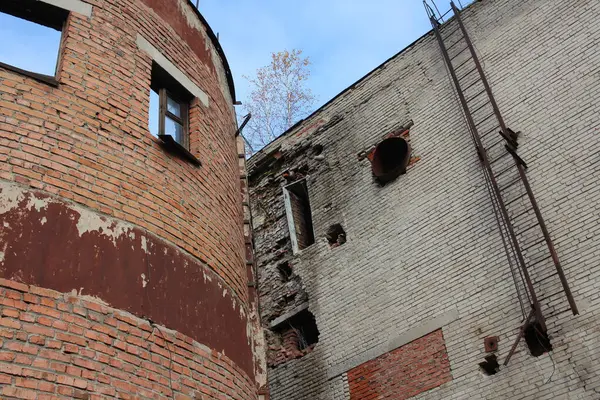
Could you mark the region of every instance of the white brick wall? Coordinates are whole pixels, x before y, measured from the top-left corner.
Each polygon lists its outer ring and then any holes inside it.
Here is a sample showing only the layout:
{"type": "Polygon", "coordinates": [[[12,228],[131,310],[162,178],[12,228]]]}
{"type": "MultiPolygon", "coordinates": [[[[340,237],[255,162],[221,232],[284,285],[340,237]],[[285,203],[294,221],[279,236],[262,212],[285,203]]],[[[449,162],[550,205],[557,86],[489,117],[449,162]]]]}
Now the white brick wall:
{"type": "MultiPolygon", "coordinates": [[[[596,0],[484,0],[468,8],[462,16],[484,66],[507,125],[521,132],[519,154],[529,165],[528,177],[549,229],[580,310],[579,317],[567,313],[547,321],[554,351],[538,358],[531,357],[522,342],[508,367],[489,377],[479,372],[478,363],[484,360],[483,337],[500,336],[498,358],[503,361],[515,339],[522,319],[516,295],[486,190],[481,169],[437,45],[431,34],[425,37],[318,112],[311,121],[343,115],[341,122],[307,140],[324,145],[325,161],[314,161],[304,153],[288,157],[284,169],[306,162],[310,165],[309,188],[317,243],[293,257],[294,271],[300,275],[321,334],[317,348],[309,355],[269,370],[272,400],[349,398],[344,374],[328,380],[328,371],[356,356],[378,346],[433,317],[456,308],[460,317],[443,328],[454,380],[417,397],[437,399],[600,399],[600,172],[600,3],[596,0]],[[357,154],[411,119],[411,144],[421,160],[394,182],[382,188],[373,183],[369,162],[357,160],[357,154]],[[330,249],[323,235],[333,223],[343,223],[348,241],[342,247],[330,249]]],[[[260,247],[286,231],[280,227],[285,215],[276,209],[277,225],[262,221],[263,211],[254,204],[258,259],[265,271],[270,268],[260,247]]],[[[292,153],[295,144],[305,139],[290,135],[272,144],[292,153]]],[[[267,185],[266,178],[253,184],[254,188],[267,185]]],[[[284,207],[280,189],[276,203],[284,207]]]]}

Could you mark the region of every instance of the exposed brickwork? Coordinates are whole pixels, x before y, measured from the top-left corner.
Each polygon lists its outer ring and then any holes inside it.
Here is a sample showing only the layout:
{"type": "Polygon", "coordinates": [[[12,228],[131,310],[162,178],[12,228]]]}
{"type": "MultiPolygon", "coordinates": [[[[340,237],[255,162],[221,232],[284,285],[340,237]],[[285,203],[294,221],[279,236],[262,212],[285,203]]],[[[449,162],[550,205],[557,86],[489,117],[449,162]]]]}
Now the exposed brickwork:
{"type": "MultiPolygon", "coordinates": [[[[23,381],[27,375],[9,374],[4,396],[29,398],[31,391],[55,393],[71,398],[79,396],[60,386],[67,383],[79,389],[123,392],[123,398],[170,398],[164,377],[171,380],[180,398],[220,398],[255,399],[257,387],[265,384],[261,355],[256,296],[250,296],[248,284],[253,278],[251,250],[247,199],[244,211],[241,197],[248,195],[242,177],[245,167],[238,154],[235,115],[226,64],[205,23],[188,0],[83,0],[92,5],[91,18],[71,12],[63,31],[57,71],[58,88],[0,68],[0,197],[16,195],[0,204],[0,278],[64,292],[74,290],[99,299],[112,308],[98,316],[81,305],[52,299],[53,306],[27,305],[16,313],[5,307],[7,333],[2,351],[10,344],[11,365],[26,367],[25,351],[36,344],[35,360],[48,360],[54,352],[63,354],[36,373],[37,386],[23,381]],[[166,151],[147,129],[152,65],[152,57],[137,45],[140,35],[208,96],[208,106],[195,98],[190,105],[190,151],[203,163],[200,168],[166,151]],[[151,317],[179,338],[170,346],[175,355],[171,365],[157,329],[148,340],[155,350],[139,343],[140,332],[127,334],[119,328],[134,330],[121,321],[109,328],[118,333],[104,344],[117,348],[107,353],[117,372],[80,376],[77,356],[96,362],[107,358],[91,346],[103,339],[88,338],[90,324],[117,319],[128,310],[138,317],[151,317]],[[47,332],[45,340],[18,333],[25,323],[47,332]],[[128,340],[137,347],[131,355],[118,347],[128,340]],[[156,384],[149,376],[154,364],[159,370],[156,384]],[[64,381],[45,379],[45,373],[63,376],[64,381]],[[17,345],[18,340],[24,343],[23,355],[17,345]],[[52,315],[36,315],[49,308],[52,315]],[[57,349],[46,347],[59,341],[57,349]],[[74,324],[69,320],[86,317],[74,324]]],[[[25,292],[13,300],[26,301],[32,294],[25,292]]]]}
{"type": "MultiPolygon", "coordinates": [[[[437,318],[451,313],[441,326],[452,371],[453,381],[414,396],[423,399],[513,398],[537,400],[572,398],[596,400],[600,392],[600,354],[598,350],[600,318],[600,253],[600,203],[599,78],[600,2],[589,0],[568,3],[560,0],[484,0],[472,2],[462,15],[507,125],[520,133],[518,154],[528,163],[527,174],[580,311],[578,317],[564,311],[547,319],[553,354],[533,358],[522,341],[507,368],[502,365],[516,337],[523,318],[485,184],[482,169],[435,38],[430,33],[397,55],[249,160],[249,172],[264,327],[306,298],[320,330],[319,342],[311,353],[268,370],[272,400],[349,399],[348,371],[391,350],[388,345],[437,318]],[[292,255],[282,193],[285,171],[306,172],[317,243],[292,255]],[[374,181],[366,153],[389,133],[409,126],[412,153],[421,158],[403,175],[382,187],[374,181]],[[485,358],[484,337],[498,336],[499,373],[485,377],[478,366],[485,358]],[[278,278],[277,264],[290,261],[300,286],[296,298],[286,304],[285,295],[291,288],[278,278]],[[331,248],[325,237],[330,225],[341,223],[348,239],[343,246],[331,248]]],[[[568,309],[565,296],[556,296],[556,306],[546,311],[553,313],[568,309]]],[[[560,282],[549,279],[550,293],[560,293],[560,282]]],[[[542,267],[550,274],[553,267],[550,261],[542,267]]]]}
{"type": "MultiPolygon", "coordinates": [[[[248,296],[245,267],[237,151],[234,134],[236,127],[232,102],[214,70],[223,69],[215,52],[210,59],[200,60],[189,46],[163,18],[139,0],[131,1],[104,0],[90,2],[94,7],[90,20],[72,12],[65,30],[58,75],[60,87],[54,88],[0,68],[0,178],[39,188],[140,226],[172,242],[204,261],[226,280],[244,301],[248,296]],[[204,165],[199,168],[166,153],[148,131],[148,113],[152,59],[135,45],[138,32],[209,95],[210,104],[207,109],[196,100],[190,110],[191,150],[204,165]]],[[[181,0],[169,0],[169,9],[179,10],[181,0]]],[[[205,48],[205,33],[198,31],[195,38],[205,48]]],[[[182,15],[179,23],[187,23],[182,15]]]]}
{"type": "Polygon", "coordinates": [[[187,336],[152,325],[146,321],[85,298],[0,279],[0,394],[4,397],[24,399],[102,399],[112,397],[138,399],[248,399],[257,397],[255,385],[228,357],[199,344],[187,336]]]}
{"type": "Polygon", "coordinates": [[[438,330],[423,337],[348,371],[348,381],[351,400],[389,399],[394,400],[403,400],[441,385],[451,380],[450,365],[444,342],[442,331],[438,330]]]}

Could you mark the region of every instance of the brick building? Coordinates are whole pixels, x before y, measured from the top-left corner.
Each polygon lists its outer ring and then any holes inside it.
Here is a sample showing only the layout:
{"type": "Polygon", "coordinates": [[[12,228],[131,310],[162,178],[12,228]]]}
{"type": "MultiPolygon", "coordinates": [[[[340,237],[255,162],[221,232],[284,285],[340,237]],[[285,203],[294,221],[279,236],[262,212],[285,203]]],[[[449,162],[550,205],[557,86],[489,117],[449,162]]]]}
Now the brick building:
{"type": "Polygon", "coordinates": [[[600,294],[600,137],[600,4],[596,1],[480,0],[441,22],[437,11],[430,32],[368,74],[256,154],[249,161],[249,180],[262,320],[268,348],[268,376],[271,400],[318,399],[401,399],[409,397],[439,399],[600,399],[600,294]]]}
{"type": "Polygon", "coordinates": [[[21,56],[35,60],[28,68],[0,58],[0,398],[44,399],[99,398],[181,399],[256,399],[265,379],[255,291],[248,283],[254,280],[244,215],[249,210],[245,196],[243,141],[236,136],[235,93],[228,63],[214,33],[190,0],[2,0],[0,10],[4,30],[25,22],[28,29],[12,31],[22,42],[21,56]],[[50,73],[38,71],[52,45],[32,53],[41,40],[56,38],[56,69],[50,73]],[[40,28],[42,35],[26,34],[40,28]]]}

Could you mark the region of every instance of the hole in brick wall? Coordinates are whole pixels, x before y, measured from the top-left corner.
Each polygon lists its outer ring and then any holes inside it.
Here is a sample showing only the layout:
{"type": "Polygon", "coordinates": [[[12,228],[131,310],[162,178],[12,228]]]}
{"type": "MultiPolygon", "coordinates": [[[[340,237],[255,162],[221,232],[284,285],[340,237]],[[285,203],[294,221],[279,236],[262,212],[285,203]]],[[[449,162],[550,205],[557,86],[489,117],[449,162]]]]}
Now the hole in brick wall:
{"type": "Polygon", "coordinates": [[[331,248],[336,247],[346,243],[346,234],[341,224],[335,224],[330,226],[326,233],[326,237],[331,248]]]}
{"type": "Polygon", "coordinates": [[[485,361],[480,363],[479,364],[480,367],[483,373],[487,375],[492,375],[496,374],[499,370],[499,362],[498,364],[496,355],[492,354],[485,357],[485,361]]]}
{"type": "Polygon", "coordinates": [[[532,355],[536,357],[540,356],[546,352],[552,351],[552,346],[549,338],[547,332],[544,332],[541,326],[538,322],[533,322],[526,325],[524,332],[525,341],[532,355]]]}
{"type": "Polygon", "coordinates": [[[324,146],[320,144],[317,144],[313,146],[313,149],[314,155],[320,155],[323,151],[324,150],[324,146]]]}
{"type": "Polygon", "coordinates": [[[297,336],[297,346],[298,350],[304,350],[317,343],[318,343],[319,331],[316,324],[316,320],[313,314],[306,309],[291,317],[288,321],[289,326],[291,331],[295,332],[297,336]]]}
{"type": "Polygon", "coordinates": [[[407,141],[401,138],[395,137],[391,137],[381,142],[374,150],[372,161],[372,170],[373,174],[379,183],[384,184],[393,180],[402,174],[406,172],[406,168],[410,159],[410,147],[407,141]]]}
{"type": "Polygon", "coordinates": [[[285,262],[278,265],[277,268],[281,278],[282,282],[289,282],[291,277],[293,273],[292,269],[289,263],[290,262],[285,262]]]}

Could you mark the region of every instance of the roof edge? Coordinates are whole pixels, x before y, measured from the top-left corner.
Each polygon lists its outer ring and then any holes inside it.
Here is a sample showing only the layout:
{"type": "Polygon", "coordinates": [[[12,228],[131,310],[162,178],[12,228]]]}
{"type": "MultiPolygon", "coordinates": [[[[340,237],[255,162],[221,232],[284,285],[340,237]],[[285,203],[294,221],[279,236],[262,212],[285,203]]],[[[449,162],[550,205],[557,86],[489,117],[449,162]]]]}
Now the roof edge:
{"type": "Polygon", "coordinates": [[[232,99],[232,101],[235,105],[236,99],[235,88],[233,78],[230,67],[222,47],[221,46],[216,35],[207,21],[196,7],[192,1],[193,0],[187,0],[187,2],[193,10],[198,17],[202,23],[206,28],[207,33],[220,58],[225,69],[225,73],[230,92],[232,99]]]}

